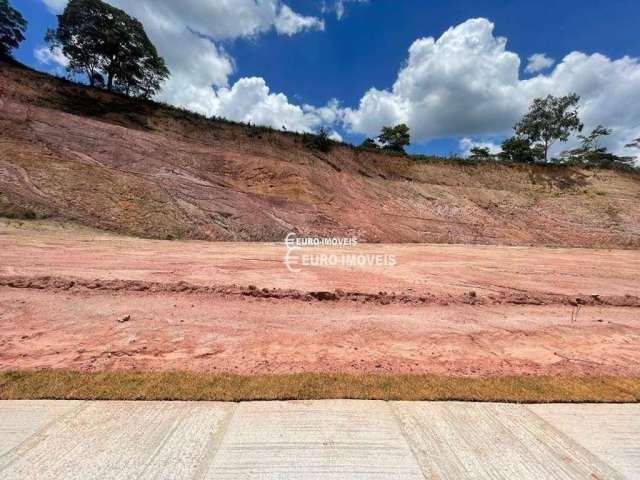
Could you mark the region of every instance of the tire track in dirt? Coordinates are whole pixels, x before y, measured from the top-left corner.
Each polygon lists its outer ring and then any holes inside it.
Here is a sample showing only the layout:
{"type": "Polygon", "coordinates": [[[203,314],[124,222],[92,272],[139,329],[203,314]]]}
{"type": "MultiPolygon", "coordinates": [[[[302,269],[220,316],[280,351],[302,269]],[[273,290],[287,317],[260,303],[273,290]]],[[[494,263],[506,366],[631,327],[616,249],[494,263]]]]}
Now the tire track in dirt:
{"type": "Polygon", "coordinates": [[[482,306],[501,305],[561,305],[572,306],[578,309],[585,306],[640,307],[640,297],[632,295],[565,295],[523,291],[509,292],[502,292],[486,295],[479,295],[472,290],[462,294],[427,294],[415,295],[391,292],[367,293],[337,289],[333,291],[303,291],[294,289],[260,288],[253,285],[246,286],[230,285],[199,285],[183,281],[175,282],[159,282],[132,280],[85,279],[76,277],[54,276],[28,276],[13,275],[0,277],[0,287],[54,291],[103,291],[128,293],[133,292],[147,292],[151,294],[161,294],[172,293],[210,295],[218,298],[229,297],[249,297],[280,300],[289,300],[309,302],[357,302],[383,305],[396,304],[423,305],[478,305],[482,306]]]}

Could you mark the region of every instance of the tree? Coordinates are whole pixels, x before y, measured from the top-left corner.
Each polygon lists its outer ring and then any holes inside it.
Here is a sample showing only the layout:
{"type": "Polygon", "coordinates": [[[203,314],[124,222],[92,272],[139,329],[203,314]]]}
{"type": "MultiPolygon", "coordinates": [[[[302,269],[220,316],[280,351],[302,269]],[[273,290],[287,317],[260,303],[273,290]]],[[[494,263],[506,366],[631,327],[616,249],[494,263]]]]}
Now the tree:
{"type": "Polygon", "coordinates": [[[513,162],[533,163],[544,155],[541,146],[533,146],[530,140],[517,136],[513,136],[504,140],[501,146],[502,150],[499,156],[500,159],[513,162]]]}
{"type": "Polygon", "coordinates": [[[489,147],[475,146],[470,149],[470,154],[468,158],[471,160],[488,160],[494,157],[490,152],[489,147]]]}
{"type": "Polygon", "coordinates": [[[27,26],[27,22],[18,10],[10,6],[7,0],[0,0],[0,57],[9,57],[12,50],[18,47],[21,42],[25,40],[24,33],[27,26]]]}
{"type": "Polygon", "coordinates": [[[582,130],[583,126],[578,116],[577,107],[580,98],[575,92],[563,97],[556,97],[549,95],[544,98],[535,99],[531,105],[527,114],[515,126],[516,134],[527,139],[532,143],[541,142],[544,160],[548,162],[548,152],[551,145],[557,141],[566,142],[571,133],[582,130]]]}
{"type": "Polygon", "coordinates": [[[639,148],[640,150],[640,137],[634,140],[630,143],[624,146],[627,148],[639,148]]]}
{"type": "Polygon", "coordinates": [[[395,152],[405,153],[404,147],[410,144],[410,140],[409,127],[405,124],[401,124],[394,127],[383,127],[381,133],[377,138],[383,149],[395,152]]]}
{"type": "Polygon", "coordinates": [[[46,37],[51,49],[60,48],[69,61],[68,71],[86,74],[90,85],[96,87],[96,80],[103,76],[107,90],[116,90],[127,94],[148,97],[158,91],[163,81],[170,75],[164,62],[147,36],[141,23],[124,12],[100,0],[70,0],[62,14],[58,16],[58,29],[49,30],[46,37]]]}
{"type": "Polygon", "coordinates": [[[621,157],[611,153],[604,147],[600,146],[600,139],[611,134],[612,130],[599,125],[588,135],[577,135],[580,142],[580,147],[562,153],[562,158],[564,162],[598,166],[631,166],[634,162],[633,157],[621,157]]]}
{"type": "Polygon", "coordinates": [[[366,150],[378,150],[379,148],[378,144],[376,143],[374,139],[370,138],[367,138],[360,144],[359,148],[366,150]]]}
{"type": "Polygon", "coordinates": [[[321,127],[317,134],[309,134],[311,133],[304,134],[303,141],[306,146],[311,149],[316,150],[327,153],[331,150],[332,144],[332,140],[330,139],[330,135],[329,130],[324,127],[321,127]]]}

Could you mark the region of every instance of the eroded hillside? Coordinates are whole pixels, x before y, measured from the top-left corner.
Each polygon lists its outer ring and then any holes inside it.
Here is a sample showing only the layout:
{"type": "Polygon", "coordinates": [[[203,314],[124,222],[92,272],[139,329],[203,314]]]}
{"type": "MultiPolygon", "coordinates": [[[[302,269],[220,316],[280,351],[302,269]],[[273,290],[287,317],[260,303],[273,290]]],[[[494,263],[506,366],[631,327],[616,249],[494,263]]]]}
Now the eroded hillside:
{"type": "Polygon", "coordinates": [[[282,240],[289,230],[304,234],[352,236],[368,241],[631,247],[640,247],[640,175],[610,170],[491,164],[474,165],[442,160],[424,161],[359,151],[345,145],[337,145],[327,154],[309,149],[298,134],[282,133],[221,121],[211,121],[151,102],[142,102],[68,83],[17,65],[0,64],[0,214],[59,218],[113,231],[153,238],[191,238],[217,240],[282,240]]]}

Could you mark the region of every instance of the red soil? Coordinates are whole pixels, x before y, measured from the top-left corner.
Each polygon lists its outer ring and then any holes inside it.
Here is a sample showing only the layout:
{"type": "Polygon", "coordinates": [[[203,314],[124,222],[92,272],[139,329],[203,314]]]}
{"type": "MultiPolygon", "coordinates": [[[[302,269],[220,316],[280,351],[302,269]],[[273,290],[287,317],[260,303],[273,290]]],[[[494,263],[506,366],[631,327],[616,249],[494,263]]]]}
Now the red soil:
{"type": "Polygon", "coordinates": [[[53,217],[130,235],[155,238],[181,238],[233,241],[280,241],[289,231],[326,236],[353,236],[368,242],[402,242],[640,248],[640,174],[602,169],[504,164],[500,162],[463,163],[436,159],[420,159],[367,152],[336,144],[327,154],[306,147],[302,136],[199,118],[158,105],[79,86],[0,61],[0,215],[53,217]]]}
{"type": "Polygon", "coordinates": [[[640,252],[631,250],[597,250],[422,245],[359,245],[355,250],[397,255],[398,266],[383,268],[307,268],[297,274],[289,273],[282,262],[285,245],[153,241],[74,231],[17,229],[6,225],[0,227],[0,369],[41,368],[188,370],[247,373],[315,371],[344,372],[419,372],[461,375],[548,374],[591,374],[640,375],[640,252]]]}

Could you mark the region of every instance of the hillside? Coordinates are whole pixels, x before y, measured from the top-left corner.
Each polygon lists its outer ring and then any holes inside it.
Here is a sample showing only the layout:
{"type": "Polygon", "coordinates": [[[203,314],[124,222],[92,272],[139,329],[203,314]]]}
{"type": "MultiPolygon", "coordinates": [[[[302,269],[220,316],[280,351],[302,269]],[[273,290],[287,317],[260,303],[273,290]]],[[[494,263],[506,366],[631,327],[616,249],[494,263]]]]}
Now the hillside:
{"type": "Polygon", "coordinates": [[[288,231],[327,236],[356,236],[361,240],[376,242],[412,242],[619,247],[640,247],[640,175],[633,173],[608,170],[497,164],[476,164],[435,159],[414,159],[360,151],[337,143],[329,154],[308,149],[300,135],[204,118],[151,102],[135,100],[77,85],[12,64],[1,63],[0,74],[0,215],[24,217],[51,217],[141,237],[281,241],[288,231]]]}

